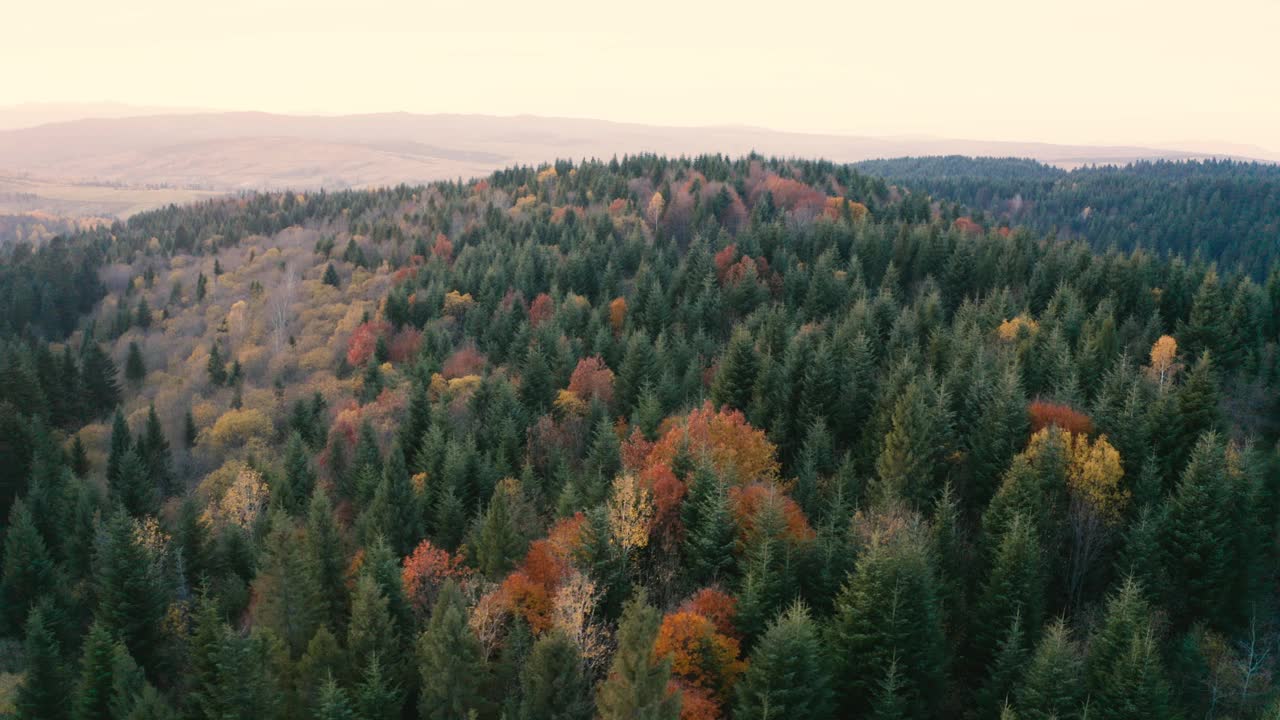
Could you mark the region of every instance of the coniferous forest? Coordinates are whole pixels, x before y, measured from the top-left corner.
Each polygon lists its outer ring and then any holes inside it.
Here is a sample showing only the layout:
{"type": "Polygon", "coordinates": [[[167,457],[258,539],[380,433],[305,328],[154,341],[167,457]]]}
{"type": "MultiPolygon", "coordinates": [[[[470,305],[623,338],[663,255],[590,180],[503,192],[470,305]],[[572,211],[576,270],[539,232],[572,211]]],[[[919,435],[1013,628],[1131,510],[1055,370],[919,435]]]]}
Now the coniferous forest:
{"type": "Polygon", "coordinates": [[[484,179],[367,191],[254,194],[139,214],[127,221],[0,249],[0,716],[49,720],[269,719],[392,720],[919,718],[1103,720],[1280,718],[1280,547],[1280,268],[1274,168],[1209,163],[1061,172],[1014,161],[917,160],[869,168],[760,157],[634,158],[511,168],[484,179]],[[1088,205],[1104,228],[1064,230],[1088,205]],[[1020,192],[1027,215],[996,210],[1020,192]],[[1137,198],[1106,211],[1096,196],[1137,198]]]}

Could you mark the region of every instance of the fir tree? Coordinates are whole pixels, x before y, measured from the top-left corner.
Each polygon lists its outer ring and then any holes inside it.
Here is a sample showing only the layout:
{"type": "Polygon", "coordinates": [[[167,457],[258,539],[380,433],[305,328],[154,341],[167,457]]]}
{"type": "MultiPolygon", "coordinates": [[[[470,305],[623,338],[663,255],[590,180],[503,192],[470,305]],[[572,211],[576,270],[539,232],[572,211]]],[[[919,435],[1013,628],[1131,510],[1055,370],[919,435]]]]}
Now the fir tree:
{"type": "Polygon", "coordinates": [[[357,716],[345,691],[337,685],[333,677],[329,677],[321,684],[317,704],[317,709],[315,717],[319,720],[356,720],[357,716]]]}
{"type": "Polygon", "coordinates": [[[735,686],[736,698],[733,716],[741,718],[812,718],[819,720],[831,717],[834,708],[831,681],[816,628],[805,605],[795,603],[772,623],[752,651],[747,671],[735,686]]]}
{"type": "Polygon", "coordinates": [[[340,532],[334,517],[331,504],[323,488],[316,487],[308,508],[305,564],[310,580],[308,585],[316,594],[314,605],[319,609],[321,622],[327,624],[331,631],[336,633],[344,630],[347,607],[347,565],[340,532]]]}
{"type": "Polygon", "coordinates": [[[101,417],[120,404],[120,390],[117,379],[117,368],[112,360],[97,343],[91,341],[87,341],[81,352],[81,374],[84,386],[86,408],[94,419],[101,417]]]}
{"type": "Polygon", "coordinates": [[[272,515],[261,558],[261,565],[254,581],[254,591],[259,600],[255,608],[255,620],[264,627],[271,630],[285,645],[292,659],[301,657],[319,622],[321,609],[316,607],[317,591],[313,584],[314,576],[308,571],[303,543],[294,522],[286,515],[278,511],[272,515]]]}
{"type": "Polygon", "coordinates": [[[322,280],[324,284],[337,288],[340,287],[340,278],[332,263],[328,263],[324,272],[322,280]]]}
{"type": "Polygon", "coordinates": [[[227,384],[227,372],[226,365],[216,342],[211,345],[207,366],[207,370],[210,382],[215,387],[227,384]]]}
{"type": "Polygon", "coordinates": [[[1029,720],[1074,720],[1081,717],[1085,699],[1080,651],[1070,637],[1070,631],[1064,622],[1060,620],[1051,625],[1037,646],[1028,666],[1017,699],[1016,705],[1019,717],[1029,720]]]}
{"type": "Polygon", "coordinates": [[[25,503],[18,499],[11,507],[8,526],[5,533],[3,574],[0,578],[0,604],[3,608],[3,618],[7,626],[15,631],[20,629],[38,600],[50,594],[56,587],[58,579],[55,563],[25,503]]]}
{"type": "Polygon", "coordinates": [[[718,406],[725,406],[744,411],[750,408],[753,392],[759,371],[759,362],[752,338],[744,327],[735,330],[723,354],[711,391],[712,400],[718,406]]]}
{"type": "Polygon", "coordinates": [[[522,700],[518,717],[522,720],[590,720],[593,715],[590,681],[583,675],[581,659],[576,645],[560,631],[552,631],[535,642],[521,674],[522,700]]]}
{"type": "Polygon", "coordinates": [[[158,487],[163,496],[169,496],[176,490],[170,446],[166,438],[154,405],[150,404],[143,434],[139,439],[137,445],[149,477],[154,485],[158,487]]]}
{"type": "Polygon", "coordinates": [[[521,492],[515,482],[501,482],[496,488],[480,520],[479,533],[475,546],[476,560],[480,572],[493,579],[504,577],[525,552],[527,541],[519,526],[519,498],[514,496],[521,492]]]}
{"type": "Polygon", "coordinates": [[[143,546],[137,538],[134,521],[119,509],[105,523],[98,540],[94,561],[96,595],[98,600],[96,617],[105,629],[121,640],[150,677],[158,677],[166,668],[167,662],[163,619],[169,602],[168,587],[149,549],[143,546]]]}
{"type": "Polygon", "coordinates": [[[14,716],[17,720],[62,720],[68,717],[70,686],[58,642],[46,618],[48,611],[38,606],[32,609],[26,623],[25,652],[26,672],[13,700],[14,716]]]}
{"type": "Polygon", "coordinates": [[[73,720],[112,720],[111,705],[114,683],[113,666],[117,642],[103,625],[95,622],[90,628],[83,645],[79,682],[75,692],[71,713],[73,720]]]}
{"type": "Polygon", "coordinates": [[[485,680],[486,669],[481,646],[468,624],[466,607],[458,587],[453,581],[448,581],[442,589],[432,613],[428,626],[418,641],[418,652],[421,686],[419,701],[420,717],[424,720],[453,720],[484,709],[482,690],[485,680]]]}
{"type": "Polygon", "coordinates": [[[307,504],[315,486],[315,474],[311,467],[308,448],[300,435],[295,432],[290,437],[284,452],[284,475],[277,491],[273,493],[274,498],[287,513],[294,516],[300,515],[307,504]]]}
{"type": "Polygon", "coordinates": [[[658,611],[646,603],[645,595],[641,594],[629,601],[623,611],[618,631],[618,644],[607,679],[600,685],[597,697],[597,710],[601,720],[675,720],[680,716],[681,699],[679,694],[671,692],[668,687],[671,671],[670,659],[656,659],[653,654],[653,644],[659,628],[660,618],[658,611]]]}
{"type": "Polygon", "coordinates": [[[147,371],[146,365],[140,350],[136,342],[131,341],[128,347],[128,352],[125,365],[125,378],[136,386],[145,378],[147,371]]]}
{"type": "Polygon", "coordinates": [[[404,693],[389,673],[384,669],[382,661],[376,654],[369,658],[362,676],[356,687],[355,694],[356,706],[361,720],[396,720],[401,717],[404,700],[404,693]]]}

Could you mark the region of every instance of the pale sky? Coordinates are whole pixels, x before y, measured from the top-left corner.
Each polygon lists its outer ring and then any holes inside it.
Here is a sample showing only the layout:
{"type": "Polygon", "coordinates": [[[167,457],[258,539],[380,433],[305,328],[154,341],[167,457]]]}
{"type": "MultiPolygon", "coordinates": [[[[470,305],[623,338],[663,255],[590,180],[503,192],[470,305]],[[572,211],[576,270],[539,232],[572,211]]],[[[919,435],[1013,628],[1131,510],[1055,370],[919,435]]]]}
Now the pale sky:
{"type": "Polygon", "coordinates": [[[1251,144],[1280,152],[1280,0],[922,0],[743,2],[696,0],[529,0],[525,2],[458,0],[4,0],[0,105],[34,102],[100,102],[283,112],[350,113],[392,111],[554,115],[676,125],[741,124],[788,130],[1087,143],[1167,144],[1191,140],[1251,144]]]}

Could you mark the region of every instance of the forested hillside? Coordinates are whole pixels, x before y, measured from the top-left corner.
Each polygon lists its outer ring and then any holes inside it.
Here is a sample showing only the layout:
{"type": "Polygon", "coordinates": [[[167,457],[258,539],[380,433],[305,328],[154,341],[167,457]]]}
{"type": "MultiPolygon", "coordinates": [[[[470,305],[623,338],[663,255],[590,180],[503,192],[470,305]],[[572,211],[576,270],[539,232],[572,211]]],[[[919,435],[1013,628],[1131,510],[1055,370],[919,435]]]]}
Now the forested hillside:
{"type": "Polygon", "coordinates": [[[1280,255],[1280,165],[1226,161],[1144,161],[1124,166],[1081,167],[1069,172],[1028,160],[949,156],[869,161],[857,164],[857,169],[964,206],[955,213],[984,213],[992,222],[1027,226],[1040,233],[1087,239],[1099,252],[1114,247],[1126,252],[1139,247],[1159,253],[1175,253],[1189,258],[1197,255],[1224,268],[1242,269],[1260,280],[1280,255]]]}
{"type": "MultiPolygon", "coordinates": [[[[1188,260],[1143,250],[1106,252],[997,221],[993,202],[1026,185],[1029,203],[1068,208],[1056,185],[1077,177],[1083,197],[1108,181],[1163,208],[1161,233],[1202,218],[1184,190],[1157,191],[1177,166],[1076,175],[1007,164],[1007,178],[887,182],[849,167],[820,162],[642,157],[508,169],[481,180],[362,192],[261,194],[151,212],[45,243],[6,248],[0,275],[0,517],[5,517],[0,589],[0,713],[22,718],[538,719],[991,718],[1007,719],[1280,718],[1277,534],[1280,503],[1280,259],[1261,242],[1188,260]]],[[[1100,244],[1153,247],[1153,232],[1117,219],[1100,244]]],[[[1271,192],[1231,199],[1240,216],[1276,220],[1271,192]]],[[[1256,169],[1209,166],[1205,173],[1269,175],[1256,169]]]]}

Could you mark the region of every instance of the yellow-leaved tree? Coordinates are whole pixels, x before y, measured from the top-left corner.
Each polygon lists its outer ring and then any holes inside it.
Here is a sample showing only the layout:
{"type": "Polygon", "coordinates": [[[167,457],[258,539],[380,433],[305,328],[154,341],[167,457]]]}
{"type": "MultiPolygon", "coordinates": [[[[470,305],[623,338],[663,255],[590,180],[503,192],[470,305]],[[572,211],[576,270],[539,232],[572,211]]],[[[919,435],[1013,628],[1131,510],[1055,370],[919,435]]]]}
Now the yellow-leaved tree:
{"type": "Polygon", "coordinates": [[[648,544],[650,524],[654,515],[654,505],[652,495],[643,482],[633,473],[623,473],[613,480],[611,496],[608,503],[608,511],[611,534],[626,555],[633,550],[643,548],[648,544]]]}
{"type": "Polygon", "coordinates": [[[1172,381],[1182,366],[1177,360],[1178,345],[1175,339],[1168,335],[1162,335],[1153,345],[1150,351],[1150,363],[1146,370],[1150,378],[1155,381],[1162,392],[1166,389],[1166,385],[1172,381]]]}

